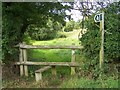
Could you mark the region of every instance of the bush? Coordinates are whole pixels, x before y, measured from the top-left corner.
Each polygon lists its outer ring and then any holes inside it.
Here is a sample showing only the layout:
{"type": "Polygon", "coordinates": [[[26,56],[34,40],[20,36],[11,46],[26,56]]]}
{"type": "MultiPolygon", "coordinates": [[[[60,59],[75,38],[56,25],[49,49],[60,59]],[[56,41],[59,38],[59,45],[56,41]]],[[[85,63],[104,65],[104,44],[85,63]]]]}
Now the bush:
{"type": "Polygon", "coordinates": [[[56,37],[57,33],[57,32],[62,30],[62,25],[61,24],[57,22],[53,22],[52,20],[48,20],[47,26],[46,27],[38,28],[37,26],[33,25],[31,25],[28,29],[28,31],[27,31],[29,35],[31,38],[31,39],[36,40],[47,40],[54,39],[56,37]]]}
{"type": "Polygon", "coordinates": [[[63,34],[57,34],[56,38],[66,38],[67,36],[63,34]]]}
{"type": "Polygon", "coordinates": [[[66,26],[64,29],[65,32],[68,32],[73,31],[73,27],[71,26],[66,26]]]}
{"type": "Polygon", "coordinates": [[[81,25],[82,27],[81,23],[82,25],[82,21],[80,20],[76,22],[75,21],[74,29],[78,29],[82,28],[81,25]]]}
{"type": "MultiPolygon", "coordinates": [[[[37,28],[33,30],[35,31],[34,32],[30,34],[29,32],[29,34],[32,40],[46,40],[53,39],[56,35],[57,32],[54,30],[47,28],[37,28]]],[[[33,31],[32,29],[31,31],[33,31]]]]}
{"type": "Polygon", "coordinates": [[[64,28],[65,33],[66,32],[73,31],[74,27],[74,23],[76,23],[74,21],[70,21],[68,22],[67,22],[65,27],[64,28]]]}
{"type": "MultiPolygon", "coordinates": [[[[119,19],[118,21],[119,16],[120,16],[118,12],[119,12],[119,11],[118,7],[119,9],[118,3],[114,3],[109,5],[104,9],[105,15],[105,31],[104,48],[104,63],[107,63],[115,60],[119,60],[120,56],[119,51],[120,51],[120,47],[118,43],[120,42],[119,37],[120,39],[120,29],[118,29],[118,23],[120,23],[119,19]]],[[[82,45],[84,46],[84,48],[82,52],[86,58],[87,59],[85,63],[88,62],[89,62],[89,65],[87,65],[89,70],[92,69],[90,70],[95,69],[92,71],[99,71],[95,68],[100,68],[98,67],[99,63],[99,59],[100,43],[100,37],[101,37],[99,29],[99,23],[95,23],[94,20],[94,15],[96,14],[93,14],[88,20],[88,22],[86,19],[85,27],[87,28],[87,32],[84,34],[80,40],[82,45]]]]}

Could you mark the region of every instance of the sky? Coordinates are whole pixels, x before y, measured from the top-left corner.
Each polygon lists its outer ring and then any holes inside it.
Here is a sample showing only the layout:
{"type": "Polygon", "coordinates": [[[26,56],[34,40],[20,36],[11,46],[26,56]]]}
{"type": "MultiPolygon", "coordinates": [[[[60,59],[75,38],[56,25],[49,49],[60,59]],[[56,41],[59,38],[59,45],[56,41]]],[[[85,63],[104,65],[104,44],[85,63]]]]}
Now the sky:
{"type": "MultiPolygon", "coordinates": [[[[74,21],[82,20],[83,17],[80,11],[78,10],[72,10],[70,11],[66,10],[66,14],[69,15],[71,15],[71,19],[72,17],[74,21]]],[[[78,1],[75,5],[74,3],[74,8],[77,9],[78,9],[79,6],[80,8],[80,5],[78,1]]],[[[67,19],[66,17],[66,21],[70,21],[67,19]]],[[[69,5],[68,3],[67,5],[69,5]]]]}
{"type": "MultiPolygon", "coordinates": [[[[81,12],[77,10],[71,10],[71,12],[67,10],[66,13],[67,15],[71,15],[71,19],[72,17],[74,21],[77,21],[82,19],[83,17],[81,14],[81,12]]],[[[96,1],[102,1],[111,3],[120,1],[120,0],[87,0],[90,1],[94,2],[95,6],[96,4],[95,5],[96,1]]],[[[80,2],[81,1],[87,1],[85,0],[75,0],[80,2]]],[[[66,17],[66,21],[68,22],[69,21],[66,17]]],[[[79,3],[77,3],[78,8],[79,7],[79,3]]],[[[75,4],[74,7],[75,8],[76,8],[75,4]]],[[[95,11],[93,10],[92,10],[93,12],[95,11]]],[[[107,4],[106,3],[106,5],[107,5],[107,4]]],[[[90,5],[89,6],[90,8],[90,5]]]]}
{"type": "MultiPolygon", "coordinates": [[[[66,10],[66,14],[69,15],[71,15],[71,19],[72,17],[74,21],[78,21],[78,20],[82,19],[82,15],[81,15],[80,11],[76,10],[72,10],[70,11],[66,10]]],[[[66,21],[68,22],[69,21],[66,17],[66,21]]]]}
{"type": "Polygon", "coordinates": [[[77,21],[83,18],[83,17],[80,12],[81,11],[76,10],[72,10],[71,12],[72,14],[71,18],[75,19],[73,20],[76,21],[77,21]]]}
{"type": "MultiPolygon", "coordinates": [[[[73,17],[73,20],[77,22],[78,20],[82,19],[82,16],[80,12],[81,11],[75,10],[70,11],[72,12],[66,11],[67,16],[68,15],[72,14],[71,17],[72,19],[73,17]]],[[[68,22],[69,21],[66,17],[66,21],[68,22]]]]}

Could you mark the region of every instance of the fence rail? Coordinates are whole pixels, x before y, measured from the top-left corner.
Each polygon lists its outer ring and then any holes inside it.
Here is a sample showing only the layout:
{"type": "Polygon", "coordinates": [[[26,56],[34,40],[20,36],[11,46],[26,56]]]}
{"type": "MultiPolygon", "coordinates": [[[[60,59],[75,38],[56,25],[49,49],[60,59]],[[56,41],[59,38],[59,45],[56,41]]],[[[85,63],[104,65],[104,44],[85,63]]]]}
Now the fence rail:
{"type": "Polygon", "coordinates": [[[84,47],[82,46],[77,46],[73,45],[69,46],[65,46],[59,45],[55,46],[51,45],[53,46],[47,45],[42,46],[44,45],[30,45],[20,44],[19,47],[25,49],[82,49],[84,47]]]}
{"type": "Polygon", "coordinates": [[[28,61],[26,62],[16,62],[15,65],[38,65],[51,66],[72,66],[73,67],[80,66],[79,63],[73,62],[32,62],[28,61]]]}

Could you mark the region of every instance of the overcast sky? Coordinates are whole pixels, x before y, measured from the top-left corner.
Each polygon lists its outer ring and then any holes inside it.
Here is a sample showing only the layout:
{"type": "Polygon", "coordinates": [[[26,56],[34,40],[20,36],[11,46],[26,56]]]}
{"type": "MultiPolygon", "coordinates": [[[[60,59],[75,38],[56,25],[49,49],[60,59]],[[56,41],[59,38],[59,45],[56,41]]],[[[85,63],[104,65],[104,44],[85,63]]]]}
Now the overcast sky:
{"type": "MultiPolygon", "coordinates": [[[[71,12],[67,11],[65,12],[69,15],[71,15],[71,17],[72,17],[74,21],[78,21],[78,20],[82,19],[82,16],[80,11],[76,10],[71,10],[71,12]]],[[[107,2],[111,3],[115,2],[119,2],[120,0],[79,0],[80,1],[78,2],[83,1],[89,1],[93,2],[94,5],[96,5],[96,2],[98,1],[101,2],[99,1],[104,1],[105,4],[105,2],[108,3],[107,2]]],[[[79,5],[79,3],[77,3],[78,7],[79,5]]],[[[69,21],[67,18],[66,21],[69,21]]],[[[74,7],[75,8],[76,8],[75,4],[74,7]]],[[[79,1],[77,0],[75,0],[75,1],[79,1]]],[[[93,12],[95,12],[94,9],[93,12]]],[[[108,4],[106,4],[106,5],[107,5],[108,4]]],[[[89,4],[89,6],[90,6],[90,5],[89,4]]],[[[105,7],[106,7],[106,6],[105,5],[105,7]]]]}

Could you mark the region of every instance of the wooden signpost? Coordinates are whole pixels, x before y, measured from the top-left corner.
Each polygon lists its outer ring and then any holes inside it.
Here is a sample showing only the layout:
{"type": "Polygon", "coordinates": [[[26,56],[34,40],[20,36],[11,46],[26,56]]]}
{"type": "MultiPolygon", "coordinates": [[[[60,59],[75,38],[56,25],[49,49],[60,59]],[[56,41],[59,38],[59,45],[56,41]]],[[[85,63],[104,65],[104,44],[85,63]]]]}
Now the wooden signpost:
{"type": "Polygon", "coordinates": [[[100,69],[102,69],[104,58],[104,12],[101,13],[96,15],[95,14],[94,21],[96,22],[100,22],[100,29],[101,39],[100,43],[101,41],[100,50],[100,54],[99,59],[100,57],[99,61],[100,59],[100,69]]]}

